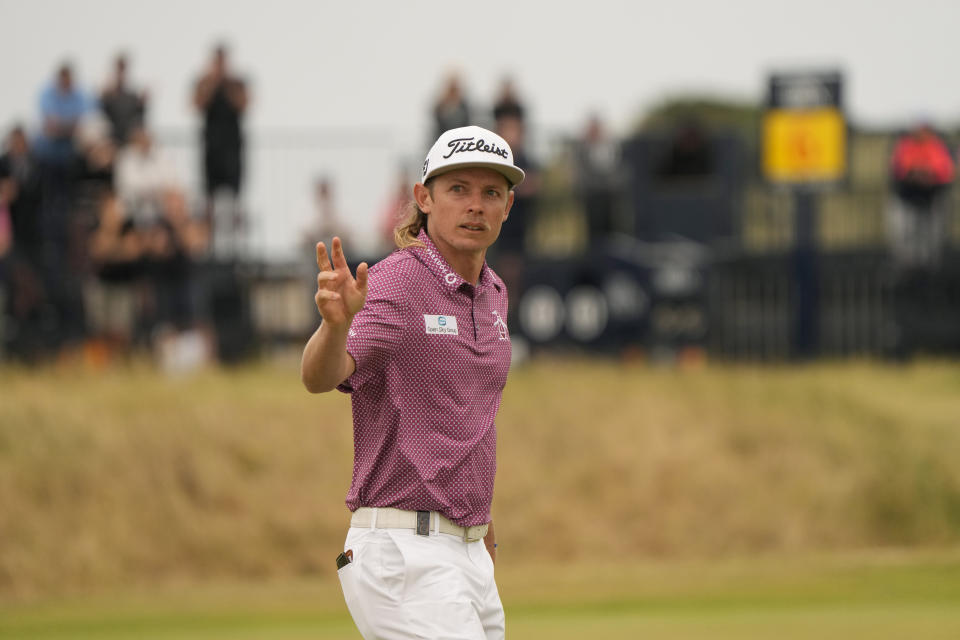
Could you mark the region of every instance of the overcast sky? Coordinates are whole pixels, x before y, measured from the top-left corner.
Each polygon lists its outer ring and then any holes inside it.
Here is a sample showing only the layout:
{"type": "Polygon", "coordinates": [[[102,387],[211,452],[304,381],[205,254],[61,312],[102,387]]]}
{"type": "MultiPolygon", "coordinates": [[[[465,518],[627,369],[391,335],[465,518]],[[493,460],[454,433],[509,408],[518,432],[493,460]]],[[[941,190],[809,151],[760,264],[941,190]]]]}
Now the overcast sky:
{"type": "Polygon", "coordinates": [[[574,132],[593,109],[605,116],[615,130],[625,131],[641,112],[664,97],[694,93],[760,100],[769,71],[838,67],[846,76],[847,109],[852,121],[868,126],[901,125],[920,115],[949,126],[960,122],[960,81],[954,71],[960,15],[958,0],[873,1],[815,0],[782,3],[775,0],[659,0],[564,2],[501,0],[468,3],[449,0],[350,2],[275,0],[252,2],[216,0],[0,0],[0,51],[4,85],[0,97],[0,127],[19,119],[35,123],[37,94],[62,59],[73,59],[81,85],[93,88],[104,84],[113,54],[122,48],[131,54],[131,79],[151,92],[150,120],[156,127],[191,129],[198,121],[189,106],[190,84],[208,60],[211,44],[222,39],[231,45],[235,67],[252,82],[253,101],[248,122],[252,130],[295,129],[387,131],[395,146],[423,156],[429,123],[428,109],[442,79],[452,67],[461,70],[469,97],[479,106],[487,107],[502,76],[512,74],[529,107],[533,124],[542,131],[574,132]]]}
{"type": "Polygon", "coordinates": [[[448,0],[375,2],[171,0],[0,0],[4,33],[0,41],[4,86],[0,99],[0,122],[33,116],[37,91],[60,59],[72,58],[84,85],[102,85],[113,53],[122,48],[133,55],[133,79],[149,87],[154,95],[153,116],[157,125],[182,126],[195,122],[188,106],[188,84],[206,61],[211,43],[222,38],[233,45],[236,66],[250,77],[257,92],[250,123],[255,126],[423,128],[426,108],[446,69],[461,68],[472,98],[487,103],[502,76],[513,73],[538,122],[545,127],[576,127],[589,109],[598,108],[622,127],[653,102],[669,94],[698,91],[748,98],[760,98],[767,71],[778,68],[839,67],[847,73],[851,117],[866,123],[896,123],[920,113],[948,122],[960,121],[960,83],[951,71],[957,54],[960,2],[944,0],[854,2],[850,0],[779,2],[775,0],[713,0],[546,2],[515,0],[464,3],[448,0]]]}

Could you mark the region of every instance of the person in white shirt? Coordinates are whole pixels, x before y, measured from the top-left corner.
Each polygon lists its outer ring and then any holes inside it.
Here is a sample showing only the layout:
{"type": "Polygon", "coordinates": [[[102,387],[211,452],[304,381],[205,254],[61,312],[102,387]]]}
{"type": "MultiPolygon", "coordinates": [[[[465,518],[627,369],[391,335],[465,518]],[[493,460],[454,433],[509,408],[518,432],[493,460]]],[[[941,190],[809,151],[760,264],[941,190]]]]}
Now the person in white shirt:
{"type": "Polygon", "coordinates": [[[152,136],[143,125],[133,127],[128,144],[118,155],[115,170],[115,188],[126,209],[137,225],[149,225],[157,221],[161,214],[165,195],[169,191],[182,191],[182,187],[172,163],[154,143],[152,136]]]}

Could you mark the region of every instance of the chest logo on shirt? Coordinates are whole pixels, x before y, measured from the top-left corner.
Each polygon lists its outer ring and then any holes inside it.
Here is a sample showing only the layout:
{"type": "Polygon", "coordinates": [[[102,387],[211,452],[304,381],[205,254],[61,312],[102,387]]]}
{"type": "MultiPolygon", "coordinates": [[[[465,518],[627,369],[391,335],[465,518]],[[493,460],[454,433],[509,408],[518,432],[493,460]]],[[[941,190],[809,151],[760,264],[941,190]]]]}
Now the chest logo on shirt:
{"type": "Polygon", "coordinates": [[[493,310],[492,313],[496,319],[493,326],[497,329],[498,335],[499,340],[509,340],[507,325],[505,321],[502,318],[497,310],[493,310]]]}
{"type": "Polygon", "coordinates": [[[457,320],[455,316],[434,315],[424,314],[425,333],[429,335],[458,335],[458,331],[457,320]]]}

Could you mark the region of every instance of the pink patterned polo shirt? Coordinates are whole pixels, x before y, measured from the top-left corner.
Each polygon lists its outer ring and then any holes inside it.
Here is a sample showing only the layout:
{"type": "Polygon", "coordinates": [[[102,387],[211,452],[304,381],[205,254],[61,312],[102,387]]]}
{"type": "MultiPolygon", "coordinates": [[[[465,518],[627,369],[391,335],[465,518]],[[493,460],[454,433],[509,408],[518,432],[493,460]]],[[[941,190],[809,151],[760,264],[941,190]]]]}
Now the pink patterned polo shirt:
{"type": "Polygon", "coordinates": [[[496,418],[510,365],[511,345],[507,328],[507,290],[498,276],[484,263],[477,287],[463,280],[446,262],[428,236],[422,231],[418,238],[426,245],[397,251],[369,269],[368,294],[364,308],[354,318],[347,341],[347,350],[357,363],[356,370],[338,389],[351,393],[354,431],[354,467],[346,502],[351,511],[363,506],[438,511],[464,527],[489,522],[496,464],[496,418]]]}

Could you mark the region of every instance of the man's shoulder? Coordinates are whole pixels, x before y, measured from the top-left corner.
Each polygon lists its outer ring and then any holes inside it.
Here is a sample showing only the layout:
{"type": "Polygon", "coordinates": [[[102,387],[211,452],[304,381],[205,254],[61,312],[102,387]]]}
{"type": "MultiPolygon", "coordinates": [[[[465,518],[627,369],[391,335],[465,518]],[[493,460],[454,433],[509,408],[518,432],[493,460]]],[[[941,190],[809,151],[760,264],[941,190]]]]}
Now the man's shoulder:
{"type": "Polygon", "coordinates": [[[399,279],[413,272],[420,272],[424,267],[411,250],[407,249],[397,249],[370,267],[369,273],[370,277],[385,281],[393,279],[399,279]]]}
{"type": "Polygon", "coordinates": [[[369,270],[369,278],[371,289],[384,293],[392,290],[404,295],[408,295],[411,289],[410,285],[412,279],[421,278],[426,271],[425,267],[410,249],[398,249],[371,266],[369,270]]]}

